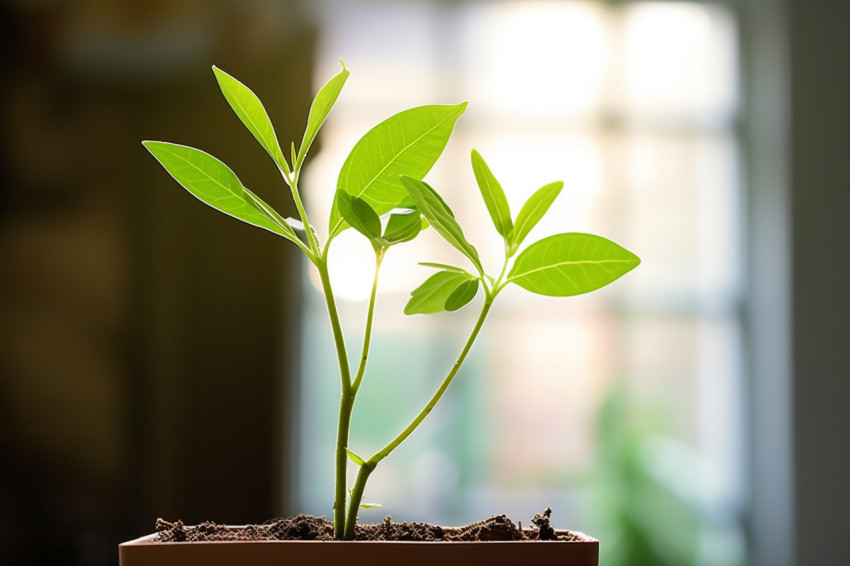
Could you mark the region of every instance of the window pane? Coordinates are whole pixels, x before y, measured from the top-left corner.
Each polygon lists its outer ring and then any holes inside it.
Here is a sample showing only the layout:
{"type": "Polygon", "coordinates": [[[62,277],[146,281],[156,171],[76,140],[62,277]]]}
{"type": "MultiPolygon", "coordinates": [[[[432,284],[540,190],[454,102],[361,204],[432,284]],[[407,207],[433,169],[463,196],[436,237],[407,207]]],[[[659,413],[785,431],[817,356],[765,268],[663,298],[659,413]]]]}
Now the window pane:
{"type": "Polygon", "coordinates": [[[465,36],[468,96],[489,112],[506,113],[507,120],[547,119],[572,116],[584,116],[604,105],[611,31],[604,5],[587,2],[506,2],[496,7],[471,3],[467,14],[465,36]]]}
{"type": "Polygon", "coordinates": [[[733,117],[737,107],[737,79],[736,48],[733,22],[727,11],[703,4],[680,2],[640,2],[627,6],[623,11],[622,50],[622,105],[632,119],[654,119],[697,120],[706,125],[721,125],[733,117]]]}
{"type": "MultiPolygon", "coordinates": [[[[741,504],[740,309],[740,158],[736,133],[738,59],[733,14],[720,7],[688,2],[326,2],[316,3],[323,25],[318,74],[322,81],[336,72],[340,55],[353,73],[324,132],[322,152],[313,160],[304,183],[309,206],[325,218],[341,164],[359,136],[388,115],[413,105],[467,101],[471,103],[428,181],[442,192],[491,272],[499,272],[502,246],[480,197],[468,161],[473,146],[482,153],[505,189],[514,216],[531,193],[546,183],[562,179],[566,185],[546,220],[536,227],[529,240],[564,231],[594,232],[617,241],[642,257],[642,266],[614,285],[592,294],[559,301],[533,295],[518,288],[505,290],[453,387],[422,427],[376,469],[365,496],[385,507],[361,512],[361,520],[402,519],[457,524],[504,512],[524,522],[549,505],[557,524],[606,537],[603,553],[606,564],[734,564],[743,554],[737,519],[741,504]],[[676,533],[676,541],[653,538],[665,530],[676,533]]],[[[426,402],[453,363],[477,315],[475,303],[455,313],[405,318],[401,313],[410,291],[431,273],[416,261],[466,262],[430,230],[412,243],[390,250],[382,275],[369,369],[355,411],[351,444],[355,452],[369,454],[396,435],[426,402]]],[[[315,292],[305,307],[302,460],[299,510],[330,515],[333,491],[332,463],[339,384],[324,305],[315,292]]],[[[372,264],[370,247],[349,230],[332,248],[332,270],[352,357],[361,339],[372,264]]]]}

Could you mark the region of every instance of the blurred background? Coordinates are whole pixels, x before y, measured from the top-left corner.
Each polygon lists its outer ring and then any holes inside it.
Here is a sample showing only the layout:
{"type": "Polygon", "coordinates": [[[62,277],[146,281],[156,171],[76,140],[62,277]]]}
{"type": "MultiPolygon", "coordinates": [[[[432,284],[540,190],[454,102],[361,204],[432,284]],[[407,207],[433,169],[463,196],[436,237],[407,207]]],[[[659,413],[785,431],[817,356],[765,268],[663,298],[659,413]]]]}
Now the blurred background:
{"type": "MultiPolygon", "coordinates": [[[[373,474],[365,499],[384,506],[361,514],[362,521],[413,520],[459,525],[502,512],[523,523],[550,505],[556,526],[583,530],[602,540],[601,565],[789,566],[849,564],[850,454],[843,439],[850,428],[848,257],[850,41],[843,29],[850,6],[826,0],[627,1],[315,0],[80,2],[10,0],[2,3],[2,156],[0,187],[0,564],[117,564],[117,544],[151,532],[156,518],[247,523],[298,512],[331,516],[338,379],[327,318],[313,276],[292,245],[202,206],[171,180],[139,144],[145,138],[197,146],[225,161],[248,187],[287,216],[294,212],[273,164],[228,108],[209,69],[215,63],[247,84],[263,99],[283,146],[300,139],[312,95],[344,62],[352,74],[320,138],[301,187],[313,219],[326,217],[339,169],[354,142],[379,120],[413,105],[470,101],[445,152],[427,179],[444,195],[491,267],[501,251],[469,167],[469,151],[478,148],[502,183],[515,214],[530,193],[549,181],[564,180],[565,190],[532,239],[563,231],[589,231],[609,237],[642,257],[640,268],[601,292],[560,301],[506,291],[450,393],[428,421],[373,474]]],[[[457,259],[432,233],[392,250],[384,266],[369,373],[355,410],[352,449],[367,454],[389,441],[424,404],[456,356],[473,322],[474,309],[426,317],[401,315],[409,292],[429,274],[415,262],[457,259]]],[[[371,275],[369,250],[350,230],[335,242],[331,260],[349,345],[359,344],[371,275]]]]}

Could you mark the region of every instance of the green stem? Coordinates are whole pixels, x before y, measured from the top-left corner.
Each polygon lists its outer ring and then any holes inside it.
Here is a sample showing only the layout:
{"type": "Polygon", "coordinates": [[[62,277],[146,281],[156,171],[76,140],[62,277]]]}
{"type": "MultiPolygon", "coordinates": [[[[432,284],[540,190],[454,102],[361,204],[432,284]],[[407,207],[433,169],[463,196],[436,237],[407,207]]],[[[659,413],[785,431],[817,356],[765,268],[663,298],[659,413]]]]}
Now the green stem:
{"type": "Polygon", "coordinates": [[[328,312],[332,328],[338,359],[342,384],[342,388],[344,392],[351,388],[351,379],[350,368],[342,330],[329,275],[327,260],[327,249],[324,254],[317,260],[317,269],[319,273],[328,312]]]}
{"type": "Polygon", "coordinates": [[[366,367],[370,346],[375,305],[379,273],[386,249],[384,248],[376,248],[375,272],[371,292],[367,315],[366,325],[359,366],[352,387],[354,394],[358,391],[364,375],[366,367]]]}
{"type": "MultiPolygon", "coordinates": [[[[347,451],[351,419],[356,395],[365,373],[366,364],[370,345],[379,274],[385,251],[383,248],[376,248],[376,259],[375,272],[368,310],[364,339],[359,368],[353,383],[349,380],[349,387],[343,386],[343,393],[340,404],[337,444],[336,463],[336,499],[334,509],[334,535],[336,539],[346,538],[353,538],[353,529],[348,537],[349,530],[355,528],[345,520],[345,513],[347,493],[347,451]]],[[[357,502],[362,498],[362,486],[357,502]]],[[[363,476],[363,467],[357,477],[363,476]]],[[[354,520],[356,523],[356,510],[354,520]]]]}
{"type": "Polygon", "coordinates": [[[341,393],[335,461],[336,477],[334,510],[335,538],[341,538],[344,528],[345,512],[347,493],[347,454],[345,450],[348,444],[350,421],[354,400],[351,384],[350,368],[342,330],[330,280],[327,264],[327,248],[324,254],[320,257],[316,264],[321,280],[336,347],[341,379],[341,393]]]}
{"type": "Polygon", "coordinates": [[[335,466],[336,475],[334,511],[334,538],[338,540],[343,538],[345,530],[345,516],[347,500],[347,472],[348,456],[346,451],[350,429],[351,416],[354,404],[354,395],[350,388],[341,395],[339,414],[335,466]]]}
{"type": "Polygon", "coordinates": [[[403,442],[424,420],[440,400],[445,392],[451,384],[467,356],[480,331],[492,305],[495,294],[486,297],[477,321],[465,345],[455,363],[433,396],[421,411],[401,433],[389,443],[377,452],[362,465],[353,488],[348,510],[348,517],[345,530],[345,537],[353,537],[357,511],[360,506],[366,482],[369,476],[379,462],[385,458],[403,442]]]}
{"type": "MultiPolygon", "coordinates": [[[[318,265],[318,259],[320,255],[319,243],[316,238],[310,225],[309,220],[298,189],[298,184],[300,173],[301,163],[293,162],[292,170],[288,167],[284,157],[282,163],[278,163],[278,168],[284,181],[289,187],[301,221],[304,227],[308,243],[308,247],[312,254],[307,254],[313,263],[318,265]]],[[[327,252],[327,248],[323,251],[327,252]]]]}
{"type": "Polygon", "coordinates": [[[431,399],[413,421],[405,428],[403,432],[375,454],[370,460],[376,464],[386,457],[414,431],[434,408],[450,385],[466,358],[482,327],[493,301],[490,297],[483,305],[477,321],[464,347],[452,368],[431,399]]]}
{"type": "MultiPolygon", "coordinates": [[[[307,216],[306,210],[303,204],[298,188],[298,183],[299,171],[295,171],[291,179],[287,179],[289,183],[294,201],[300,218],[305,230],[310,249],[318,257],[320,253],[319,244],[315,236],[307,216]]],[[[326,247],[325,256],[327,251],[326,247]]]]}
{"type": "Polygon", "coordinates": [[[506,253],[506,258],[498,277],[492,282],[492,286],[488,287],[486,283],[486,278],[482,278],[482,284],[484,287],[486,296],[493,300],[498,294],[508,283],[502,281],[507,270],[509,259],[506,253]]]}
{"type": "Polygon", "coordinates": [[[376,463],[371,461],[366,461],[360,468],[351,495],[345,529],[343,537],[344,540],[351,540],[355,538],[355,533],[357,521],[357,515],[364,493],[365,486],[369,476],[376,467],[376,463]]]}

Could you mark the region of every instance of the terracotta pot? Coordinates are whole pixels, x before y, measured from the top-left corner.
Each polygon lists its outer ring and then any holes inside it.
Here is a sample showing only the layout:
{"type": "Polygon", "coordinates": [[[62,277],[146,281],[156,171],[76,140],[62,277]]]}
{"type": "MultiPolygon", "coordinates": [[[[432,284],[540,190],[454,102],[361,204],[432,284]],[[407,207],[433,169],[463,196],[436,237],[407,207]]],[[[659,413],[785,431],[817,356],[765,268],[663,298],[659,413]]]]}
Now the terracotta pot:
{"type": "Polygon", "coordinates": [[[572,532],[583,539],[579,541],[473,542],[371,542],[349,541],[270,541],[255,542],[233,541],[166,543],[153,542],[154,534],[119,545],[119,566],[279,566],[287,564],[336,564],[351,566],[385,564],[443,566],[468,566],[472,564],[547,564],[563,566],[598,566],[599,541],[580,533],[572,532]]]}

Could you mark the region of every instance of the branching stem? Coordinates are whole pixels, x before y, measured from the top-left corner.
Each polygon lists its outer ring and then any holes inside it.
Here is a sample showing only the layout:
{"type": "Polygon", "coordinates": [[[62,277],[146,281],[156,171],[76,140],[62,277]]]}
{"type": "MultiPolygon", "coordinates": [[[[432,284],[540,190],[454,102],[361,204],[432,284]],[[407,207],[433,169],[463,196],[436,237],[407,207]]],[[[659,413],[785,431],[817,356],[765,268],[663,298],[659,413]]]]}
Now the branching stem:
{"type": "Polygon", "coordinates": [[[478,318],[468,339],[456,361],[436,392],[421,411],[401,433],[385,446],[366,461],[361,467],[354,485],[349,503],[348,514],[344,535],[344,539],[353,539],[357,513],[361,503],[366,481],[379,462],[385,458],[413,433],[430,413],[439,401],[452,382],[466,358],[482,327],[491,307],[495,295],[488,292],[478,318]]]}
{"type": "Polygon", "coordinates": [[[350,368],[343,334],[330,280],[327,264],[327,248],[324,254],[320,257],[316,264],[321,280],[333,334],[338,359],[341,381],[341,392],[335,461],[336,478],[334,512],[335,538],[341,538],[344,528],[345,508],[347,493],[347,454],[345,450],[348,444],[351,412],[353,408],[354,395],[352,390],[350,368]]]}
{"type": "Polygon", "coordinates": [[[335,462],[336,474],[334,513],[334,538],[339,539],[344,538],[347,531],[346,508],[348,502],[347,483],[348,447],[352,414],[357,392],[362,382],[366,367],[371,340],[372,327],[380,269],[386,249],[376,248],[375,271],[366,321],[366,326],[358,370],[355,379],[351,379],[350,369],[338,315],[333,298],[327,267],[327,248],[322,256],[320,270],[325,295],[328,299],[328,309],[334,331],[334,336],[339,360],[342,379],[335,462]]]}

